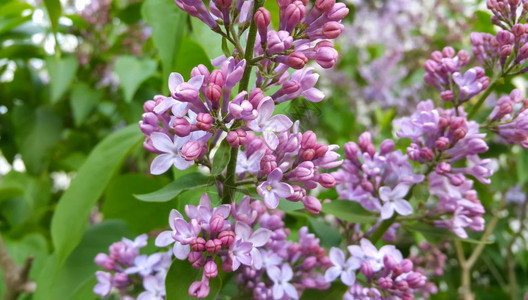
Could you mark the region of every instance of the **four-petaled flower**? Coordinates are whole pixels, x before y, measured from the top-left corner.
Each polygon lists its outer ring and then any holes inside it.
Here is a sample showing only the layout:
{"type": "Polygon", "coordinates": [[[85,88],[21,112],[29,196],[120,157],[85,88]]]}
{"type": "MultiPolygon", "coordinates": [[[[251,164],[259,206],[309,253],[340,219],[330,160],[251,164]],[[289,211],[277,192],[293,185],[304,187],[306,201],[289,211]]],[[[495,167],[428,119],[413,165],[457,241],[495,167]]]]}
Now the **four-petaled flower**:
{"type": "Polygon", "coordinates": [[[336,278],[340,276],[341,281],[345,284],[349,286],[355,283],[356,278],[355,274],[355,270],[359,269],[361,265],[361,261],[359,258],[352,256],[345,261],[345,254],[340,248],[332,247],[329,253],[329,257],[333,265],[326,271],[324,275],[325,279],[329,282],[333,282],[336,278]]]}
{"type": "Polygon", "coordinates": [[[409,190],[409,186],[404,184],[398,184],[392,190],[390,187],[384,186],[379,189],[379,194],[380,198],[384,203],[381,209],[381,217],[383,220],[388,219],[392,217],[395,211],[401,215],[408,215],[412,213],[413,209],[409,202],[402,198],[407,195],[409,190]]]}
{"type": "Polygon", "coordinates": [[[159,155],[152,161],[150,170],[152,174],[157,175],[164,173],[173,165],[180,170],[184,170],[190,167],[194,164],[194,161],[188,161],[183,158],[181,154],[181,150],[183,146],[190,138],[190,136],[182,137],[174,136],[174,142],[165,133],[153,132],[150,137],[155,148],[163,153],[159,155]]]}
{"type": "Polygon", "coordinates": [[[279,144],[279,140],[276,134],[277,133],[288,130],[294,123],[286,116],[281,114],[272,116],[274,109],[274,103],[272,99],[268,99],[262,101],[257,108],[258,115],[256,119],[251,121],[246,124],[252,130],[256,132],[262,132],[264,140],[270,149],[275,150],[279,144]]]}
{"type": "Polygon", "coordinates": [[[289,264],[285,263],[280,268],[276,266],[270,266],[267,270],[268,277],[272,280],[274,284],[272,289],[273,299],[283,299],[285,293],[289,298],[298,299],[298,293],[294,286],[289,282],[293,277],[293,272],[289,264]]]}
{"type": "Polygon", "coordinates": [[[279,202],[279,197],[286,198],[292,195],[294,191],[292,187],[289,184],[281,182],[283,176],[282,169],[276,168],[269,174],[267,180],[259,185],[257,189],[259,195],[263,197],[265,203],[269,208],[274,209],[278,206],[279,202]]]}
{"type": "Polygon", "coordinates": [[[236,170],[236,174],[242,174],[246,172],[253,174],[257,174],[260,170],[260,163],[262,159],[265,154],[265,150],[261,149],[253,153],[247,158],[245,151],[239,151],[237,159],[236,170]]]}
{"type": "Polygon", "coordinates": [[[236,236],[240,238],[243,242],[249,242],[252,244],[252,248],[250,252],[252,260],[252,265],[258,270],[262,268],[263,262],[262,256],[258,248],[264,246],[268,241],[272,233],[269,229],[264,228],[260,228],[253,232],[252,228],[248,225],[244,223],[240,222],[236,222],[235,226],[235,230],[236,236]]]}

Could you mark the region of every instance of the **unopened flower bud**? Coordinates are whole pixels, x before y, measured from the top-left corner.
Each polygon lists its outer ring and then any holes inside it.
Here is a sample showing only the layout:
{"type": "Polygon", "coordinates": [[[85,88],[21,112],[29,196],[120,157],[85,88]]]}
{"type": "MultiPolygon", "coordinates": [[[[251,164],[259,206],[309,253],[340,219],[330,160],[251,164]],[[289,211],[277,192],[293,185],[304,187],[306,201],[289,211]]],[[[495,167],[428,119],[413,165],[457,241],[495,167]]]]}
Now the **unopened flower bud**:
{"type": "Polygon", "coordinates": [[[428,161],[432,160],[434,157],[434,152],[430,149],[426,147],[424,147],[420,149],[420,158],[421,158],[428,161]]]}
{"type": "Polygon", "coordinates": [[[213,121],[213,119],[210,114],[206,113],[198,113],[197,117],[196,118],[196,127],[201,130],[206,131],[207,131],[211,128],[213,121]]]}
{"type": "Polygon", "coordinates": [[[449,90],[445,90],[440,93],[440,96],[443,101],[450,102],[454,100],[454,95],[453,91],[449,90]]]}
{"type": "Polygon", "coordinates": [[[211,74],[209,78],[209,84],[213,84],[217,85],[221,87],[225,84],[225,75],[221,70],[215,69],[211,74]]]}
{"type": "Polygon", "coordinates": [[[462,127],[460,127],[454,131],[453,136],[456,142],[457,141],[458,141],[466,136],[467,132],[467,129],[462,127]]]}
{"type": "Polygon", "coordinates": [[[284,15],[285,21],[289,28],[292,29],[298,24],[299,24],[304,17],[306,12],[306,8],[302,1],[294,1],[293,3],[289,4],[286,8],[284,12],[284,15]]]}
{"type": "Polygon", "coordinates": [[[382,277],[378,279],[378,284],[380,287],[381,288],[386,290],[392,288],[392,286],[393,280],[389,277],[382,277]]]}
{"type": "Polygon", "coordinates": [[[435,142],[435,148],[436,148],[441,151],[445,150],[449,145],[450,143],[449,139],[446,137],[439,137],[435,142]]]}
{"type": "Polygon", "coordinates": [[[287,198],[287,200],[295,202],[299,201],[306,196],[306,190],[297,185],[294,185],[292,186],[294,191],[292,195],[291,196],[287,198]]]}
{"type": "Polygon", "coordinates": [[[226,138],[231,147],[236,148],[240,147],[238,146],[246,145],[248,141],[247,134],[247,132],[242,129],[236,129],[238,130],[229,132],[226,138]]]}
{"type": "Polygon", "coordinates": [[[412,271],[413,267],[413,264],[411,260],[409,259],[403,259],[401,263],[400,264],[402,268],[402,272],[404,273],[408,273],[408,272],[412,271]]]}
{"type": "Polygon", "coordinates": [[[343,25],[339,23],[334,21],[335,22],[329,22],[324,24],[323,27],[323,34],[326,38],[330,39],[334,39],[338,37],[342,32],[344,30],[344,26],[343,25]]]}
{"type": "Polygon", "coordinates": [[[217,214],[213,216],[212,216],[209,222],[209,227],[211,232],[214,233],[221,231],[223,229],[225,221],[224,222],[224,217],[221,215],[217,214]]]}
{"type": "Polygon", "coordinates": [[[208,296],[210,291],[210,288],[208,283],[203,281],[194,281],[190,286],[188,292],[190,296],[198,298],[204,298],[208,296]]]}
{"type": "Polygon", "coordinates": [[[128,275],[125,273],[117,272],[113,275],[112,280],[112,282],[115,287],[120,288],[126,287],[129,283],[128,275]]]}
{"type": "Polygon", "coordinates": [[[303,149],[307,149],[312,148],[316,145],[317,141],[317,139],[316,134],[312,131],[310,130],[303,133],[301,143],[301,148],[303,149]]]}
{"type": "Polygon", "coordinates": [[[357,157],[358,147],[356,143],[352,142],[347,142],[344,146],[345,155],[346,159],[353,161],[357,161],[357,157]]]}
{"type": "Polygon", "coordinates": [[[335,0],[316,0],[315,5],[316,8],[322,12],[326,12],[330,10],[335,4],[335,0]]]}
{"type": "Polygon", "coordinates": [[[304,161],[295,168],[293,172],[294,172],[296,178],[301,181],[305,181],[310,180],[314,177],[315,169],[313,162],[309,161],[304,161]]]}
{"type": "Polygon", "coordinates": [[[184,144],[181,151],[181,155],[184,159],[188,161],[192,161],[198,158],[200,155],[202,151],[202,143],[201,143],[197,141],[189,141],[184,144]]]}
{"type": "Polygon", "coordinates": [[[383,263],[385,267],[388,271],[391,271],[395,269],[398,264],[394,258],[390,255],[385,255],[383,258],[383,263]]]}
{"type": "Polygon", "coordinates": [[[261,40],[262,44],[267,42],[267,31],[269,26],[271,22],[271,17],[270,13],[266,8],[262,7],[260,7],[255,14],[254,17],[255,24],[257,27],[261,40]]]}
{"type": "Polygon", "coordinates": [[[180,117],[173,119],[173,123],[172,126],[174,131],[177,136],[184,137],[188,136],[190,134],[191,126],[188,120],[184,118],[178,118],[180,117]]]}
{"type": "Polygon", "coordinates": [[[227,247],[231,246],[234,241],[235,237],[235,236],[234,232],[230,231],[222,231],[218,236],[218,238],[221,242],[223,247],[227,247]]]}
{"type": "Polygon", "coordinates": [[[205,86],[209,79],[210,73],[206,66],[202,64],[199,64],[199,65],[193,68],[191,72],[191,77],[200,76],[200,75],[204,76],[204,80],[203,85],[205,86]]]}
{"type": "Polygon", "coordinates": [[[287,59],[287,65],[292,68],[295,69],[302,69],[308,61],[308,58],[301,52],[297,52],[297,51],[290,54],[287,59]]]}
{"type": "Polygon", "coordinates": [[[315,150],[311,149],[307,149],[302,151],[302,156],[303,161],[310,161],[314,159],[315,155],[315,150]]]}
{"type": "Polygon", "coordinates": [[[395,145],[393,140],[387,139],[380,144],[380,154],[384,155],[394,150],[395,145]]]}
{"type": "Polygon", "coordinates": [[[332,47],[321,47],[316,50],[315,57],[316,62],[321,66],[321,67],[326,69],[331,68],[335,65],[337,61],[338,55],[337,51],[332,47]]]}
{"type": "Polygon", "coordinates": [[[415,289],[424,286],[426,282],[426,278],[421,274],[417,272],[412,272],[411,274],[407,275],[408,276],[404,279],[407,281],[409,287],[415,289]]]}
{"type": "Polygon", "coordinates": [[[218,270],[217,266],[215,262],[211,260],[210,260],[205,264],[204,269],[204,273],[205,277],[210,278],[215,278],[218,274],[218,270]]]}
{"type": "Polygon", "coordinates": [[[322,206],[319,200],[316,198],[312,196],[307,196],[302,199],[302,203],[303,203],[306,210],[311,213],[315,214],[319,214],[322,208],[322,206]]]}
{"type": "Polygon", "coordinates": [[[156,103],[156,102],[152,100],[149,100],[144,103],[143,108],[145,112],[152,112],[157,104],[156,103]]]}
{"type": "Polygon", "coordinates": [[[198,269],[202,268],[204,266],[205,262],[203,255],[199,252],[190,252],[188,256],[188,260],[191,264],[193,268],[198,269]]]}
{"type": "Polygon", "coordinates": [[[445,162],[441,162],[437,165],[436,169],[436,173],[440,175],[443,175],[450,172],[451,170],[451,165],[449,163],[445,162]]]}
{"type": "Polygon", "coordinates": [[[221,86],[212,83],[207,86],[207,87],[205,91],[206,97],[211,101],[213,108],[214,109],[218,109],[220,101],[222,94],[222,90],[221,86]]]}
{"type": "Polygon", "coordinates": [[[322,186],[326,188],[332,188],[336,185],[336,181],[334,177],[330,174],[326,173],[324,173],[320,175],[318,181],[321,185],[322,186]]]}
{"type": "Polygon", "coordinates": [[[190,243],[191,249],[195,252],[202,252],[205,250],[205,246],[206,242],[203,238],[199,237],[197,238],[196,238],[190,243]]]}
{"type": "Polygon", "coordinates": [[[361,263],[360,270],[367,278],[370,278],[372,276],[373,272],[372,266],[371,266],[370,262],[365,260],[361,263]]]}
{"type": "Polygon", "coordinates": [[[259,105],[261,101],[265,96],[263,92],[260,88],[254,88],[249,95],[248,100],[253,106],[255,109],[258,108],[259,105]]]}
{"type": "Polygon", "coordinates": [[[317,259],[315,256],[311,256],[307,258],[306,258],[302,264],[302,268],[306,270],[310,270],[314,268],[316,268],[315,267],[317,263],[317,259]]]}
{"type": "Polygon", "coordinates": [[[326,17],[331,21],[339,21],[343,19],[348,14],[349,10],[344,3],[335,3],[337,4],[333,5],[331,9],[327,12],[326,17]]]}
{"type": "Polygon", "coordinates": [[[404,280],[399,280],[395,282],[395,286],[396,288],[397,289],[401,291],[407,291],[409,287],[407,282],[404,280]]]}

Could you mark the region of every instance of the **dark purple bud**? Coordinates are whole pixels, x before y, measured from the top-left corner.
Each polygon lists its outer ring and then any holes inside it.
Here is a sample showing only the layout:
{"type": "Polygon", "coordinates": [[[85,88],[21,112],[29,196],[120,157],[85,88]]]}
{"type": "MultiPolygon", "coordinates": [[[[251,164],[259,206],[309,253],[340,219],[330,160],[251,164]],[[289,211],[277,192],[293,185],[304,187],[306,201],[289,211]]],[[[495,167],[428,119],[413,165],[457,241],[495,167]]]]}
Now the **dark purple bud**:
{"type": "Polygon", "coordinates": [[[195,252],[202,252],[205,250],[205,246],[206,242],[203,238],[199,237],[197,238],[196,238],[190,243],[191,249],[195,252]]]}
{"type": "Polygon", "coordinates": [[[179,117],[174,119],[172,126],[174,131],[176,135],[181,137],[185,137],[189,135],[191,130],[191,126],[189,122],[186,118],[179,117]]]}
{"type": "Polygon", "coordinates": [[[302,203],[304,204],[305,209],[309,212],[313,214],[319,214],[322,208],[321,202],[316,198],[312,196],[307,196],[302,199],[302,203]]]}
{"type": "Polygon", "coordinates": [[[145,112],[152,112],[157,104],[156,102],[152,100],[149,100],[144,103],[143,108],[145,112]]]}
{"type": "Polygon", "coordinates": [[[315,6],[318,10],[322,12],[326,12],[333,8],[333,5],[334,7],[336,1],[334,0],[316,0],[315,5],[315,6]]]}
{"type": "Polygon", "coordinates": [[[198,298],[204,298],[208,296],[210,291],[210,288],[208,282],[202,281],[194,281],[190,286],[188,291],[190,296],[198,298]]]}
{"type": "Polygon", "coordinates": [[[181,151],[181,155],[184,159],[188,161],[192,161],[198,158],[200,155],[202,151],[202,143],[197,141],[189,141],[184,144],[181,151]]]}
{"type": "Polygon", "coordinates": [[[324,173],[320,175],[318,181],[321,185],[322,186],[326,188],[332,188],[336,185],[336,181],[334,177],[330,174],[328,173],[324,173]]]}
{"type": "Polygon", "coordinates": [[[382,290],[383,289],[386,290],[392,288],[392,286],[393,280],[389,277],[382,277],[378,279],[378,284],[382,290]]]}
{"type": "Polygon", "coordinates": [[[188,260],[191,264],[193,268],[198,269],[202,268],[204,266],[205,262],[203,255],[199,252],[190,252],[188,258],[188,260]]]}
{"type": "Polygon", "coordinates": [[[205,277],[210,278],[215,278],[218,274],[218,270],[217,266],[215,262],[211,260],[210,260],[205,264],[204,269],[204,273],[205,277]]]}
{"type": "Polygon", "coordinates": [[[496,38],[498,42],[501,46],[504,45],[508,45],[513,44],[514,40],[514,35],[510,32],[506,30],[502,30],[497,33],[496,38]]]}
{"type": "Polygon", "coordinates": [[[434,157],[434,152],[430,149],[426,147],[424,147],[420,149],[420,158],[421,158],[428,161],[432,160],[434,157]]]}
{"type": "Polygon", "coordinates": [[[304,161],[310,161],[314,159],[315,155],[315,150],[311,149],[306,149],[302,151],[302,155],[301,156],[304,161]]]}
{"type": "Polygon", "coordinates": [[[293,52],[288,56],[287,61],[287,65],[292,68],[295,69],[302,69],[308,61],[308,58],[301,52],[293,52]]]}
{"type": "Polygon", "coordinates": [[[235,233],[231,231],[223,231],[218,235],[218,239],[221,241],[222,245],[222,246],[227,247],[231,246],[234,241],[235,237],[235,233]]]}
{"type": "Polygon", "coordinates": [[[317,141],[317,139],[316,135],[312,130],[311,132],[310,130],[303,133],[301,141],[301,148],[303,149],[307,149],[312,148],[316,145],[317,141]]]}
{"type": "Polygon", "coordinates": [[[465,137],[467,133],[467,129],[463,127],[460,127],[454,131],[453,135],[455,142],[456,142],[465,137]]]}
{"type": "Polygon", "coordinates": [[[212,234],[218,232],[222,230],[225,222],[223,216],[218,214],[213,216],[212,216],[209,222],[209,224],[210,230],[212,234]]]}
{"type": "Polygon", "coordinates": [[[335,22],[329,22],[324,24],[323,27],[323,34],[326,38],[330,39],[334,39],[338,37],[342,32],[344,30],[344,26],[343,25],[339,23],[334,21],[335,22]]]}
{"type": "Polygon", "coordinates": [[[218,8],[222,10],[226,9],[227,8],[232,5],[232,0],[215,0],[215,3],[218,8]]]}
{"type": "Polygon", "coordinates": [[[445,150],[449,145],[450,143],[449,139],[446,137],[439,137],[435,142],[435,148],[436,148],[441,151],[445,150]]]}

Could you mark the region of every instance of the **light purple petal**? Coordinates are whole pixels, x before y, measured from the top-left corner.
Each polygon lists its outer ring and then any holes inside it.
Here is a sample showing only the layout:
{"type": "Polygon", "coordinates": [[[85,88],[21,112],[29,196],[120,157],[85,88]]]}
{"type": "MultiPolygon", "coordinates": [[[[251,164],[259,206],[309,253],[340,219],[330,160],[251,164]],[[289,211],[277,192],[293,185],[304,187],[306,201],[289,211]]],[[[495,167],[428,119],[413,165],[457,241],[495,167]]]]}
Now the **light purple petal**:
{"type": "Polygon", "coordinates": [[[297,299],[299,298],[298,293],[294,286],[291,284],[287,282],[285,283],[282,284],[283,289],[288,296],[293,299],[297,299]]]}
{"type": "Polygon", "coordinates": [[[238,222],[238,220],[235,225],[235,232],[236,236],[240,237],[243,241],[248,241],[251,235],[252,231],[251,227],[248,225],[242,222],[238,222]]]}
{"type": "Polygon", "coordinates": [[[279,197],[284,198],[290,197],[293,193],[294,191],[292,187],[289,184],[285,183],[280,183],[273,186],[273,192],[276,193],[279,197]]]}
{"type": "Polygon", "coordinates": [[[169,84],[169,90],[173,93],[177,90],[178,86],[184,82],[184,80],[181,74],[174,72],[169,75],[168,86],[169,84]]]}
{"type": "Polygon", "coordinates": [[[355,257],[349,257],[351,258],[347,259],[345,266],[346,266],[346,269],[356,270],[360,268],[361,264],[361,260],[359,258],[355,257]]]}
{"type": "Polygon", "coordinates": [[[331,261],[334,265],[342,267],[345,263],[345,256],[344,252],[340,249],[335,247],[332,247],[329,252],[329,257],[331,261]]]}
{"type": "Polygon", "coordinates": [[[381,219],[385,220],[391,218],[394,212],[393,206],[391,202],[386,202],[382,207],[380,213],[381,211],[381,219]]]}
{"type": "Polygon", "coordinates": [[[253,233],[248,241],[252,242],[254,247],[261,247],[265,245],[270,237],[272,233],[271,230],[264,228],[260,228],[253,232],[253,233]]]}
{"type": "Polygon", "coordinates": [[[161,154],[154,158],[154,159],[151,164],[150,170],[151,174],[155,175],[159,175],[167,171],[175,161],[175,157],[171,154],[161,154]]]}
{"type": "Polygon", "coordinates": [[[175,104],[178,102],[172,98],[166,97],[162,102],[155,106],[155,107],[153,111],[158,114],[164,113],[166,111],[170,108],[175,104]]]}
{"type": "Polygon", "coordinates": [[[396,199],[401,199],[406,196],[408,192],[410,187],[408,185],[401,183],[397,185],[396,185],[392,191],[393,197],[396,199]]]}
{"type": "Polygon", "coordinates": [[[339,277],[342,271],[341,267],[336,266],[332,266],[334,267],[331,267],[325,272],[324,277],[327,282],[331,282],[335,281],[336,278],[339,277]]]}
{"type": "Polygon", "coordinates": [[[184,170],[194,165],[194,161],[188,161],[184,159],[180,156],[176,157],[175,158],[173,161],[174,166],[179,170],[184,170]]]}
{"type": "Polygon", "coordinates": [[[352,246],[348,246],[348,250],[350,254],[354,257],[360,258],[364,256],[364,255],[363,251],[361,247],[356,245],[350,245],[352,246]]]}
{"type": "Polygon", "coordinates": [[[276,300],[282,299],[284,295],[284,291],[282,285],[275,283],[273,286],[272,290],[273,298],[276,300]]]}
{"type": "Polygon", "coordinates": [[[265,141],[267,146],[271,149],[274,150],[276,149],[279,143],[279,139],[278,138],[273,132],[268,130],[264,130],[263,133],[264,141],[265,141]]]}
{"type": "Polygon", "coordinates": [[[291,266],[287,263],[286,263],[282,265],[282,270],[281,275],[282,281],[290,281],[293,277],[293,272],[291,266]]]}
{"type": "Polygon", "coordinates": [[[397,212],[401,215],[405,216],[410,214],[413,212],[413,208],[412,207],[409,203],[408,201],[401,199],[397,199],[399,200],[395,200],[393,206],[396,211],[397,212]]]}
{"type": "Polygon", "coordinates": [[[276,266],[272,266],[266,269],[267,273],[267,274],[270,279],[274,282],[279,282],[281,279],[281,270],[276,266]]]}
{"type": "Polygon", "coordinates": [[[180,260],[186,260],[190,252],[190,246],[188,245],[183,245],[179,242],[175,242],[174,246],[173,247],[173,252],[176,258],[180,260]]]}
{"type": "Polygon", "coordinates": [[[382,186],[379,190],[379,195],[381,200],[385,202],[389,201],[390,196],[392,193],[392,192],[391,188],[386,186],[382,186]]]}
{"type": "Polygon", "coordinates": [[[259,105],[257,109],[259,115],[257,119],[258,120],[259,120],[260,125],[263,121],[267,121],[270,118],[273,113],[274,109],[274,103],[273,101],[270,97],[269,99],[262,101],[259,105]]]}
{"type": "Polygon", "coordinates": [[[348,270],[341,273],[341,280],[345,285],[350,286],[354,284],[356,279],[355,272],[352,270],[348,270]]]}
{"type": "Polygon", "coordinates": [[[302,93],[301,95],[311,102],[319,102],[323,100],[325,96],[325,95],[323,92],[316,88],[310,88],[302,93]]]}
{"type": "Polygon", "coordinates": [[[269,126],[276,132],[280,132],[288,130],[293,124],[293,123],[287,116],[280,114],[272,117],[268,122],[269,126]]]}
{"type": "Polygon", "coordinates": [[[150,136],[152,142],[154,147],[158,150],[167,153],[174,153],[175,147],[174,143],[173,142],[170,138],[170,137],[163,133],[157,132],[153,132],[150,136]]]}
{"type": "Polygon", "coordinates": [[[204,76],[203,75],[199,75],[191,78],[188,82],[191,85],[198,90],[201,88],[204,80],[204,76]]]}
{"type": "Polygon", "coordinates": [[[280,181],[282,179],[283,175],[283,173],[281,169],[279,168],[275,168],[268,176],[268,180],[269,182],[276,181],[280,181]]]}
{"type": "Polygon", "coordinates": [[[260,252],[257,248],[253,248],[250,253],[252,259],[253,267],[258,270],[260,270],[262,267],[263,262],[261,253],[260,252]]]}
{"type": "Polygon", "coordinates": [[[158,247],[165,247],[173,243],[174,241],[174,239],[172,237],[172,231],[163,231],[156,237],[155,244],[158,247]]]}
{"type": "Polygon", "coordinates": [[[264,201],[268,208],[274,209],[277,208],[277,207],[279,203],[279,199],[275,193],[271,192],[267,192],[264,196],[264,201]]]}

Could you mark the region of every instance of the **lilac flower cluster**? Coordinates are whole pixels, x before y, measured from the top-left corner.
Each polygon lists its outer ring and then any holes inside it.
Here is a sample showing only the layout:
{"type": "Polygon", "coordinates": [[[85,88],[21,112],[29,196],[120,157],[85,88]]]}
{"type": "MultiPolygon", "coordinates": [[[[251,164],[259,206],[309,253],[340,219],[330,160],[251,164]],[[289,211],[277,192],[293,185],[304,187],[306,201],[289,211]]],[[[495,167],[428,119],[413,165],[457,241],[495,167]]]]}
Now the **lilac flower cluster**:
{"type": "Polygon", "coordinates": [[[401,215],[410,215],[413,211],[412,206],[404,198],[408,194],[410,187],[424,180],[424,176],[413,173],[412,167],[408,161],[407,155],[403,155],[400,150],[394,150],[394,141],[387,139],[381,143],[379,151],[375,149],[370,133],[366,132],[359,136],[358,144],[351,142],[345,143],[345,161],[342,167],[333,174],[338,184],[337,189],[340,198],[359,202],[367,210],[381,212],[381,219],[390,219],[395,212],[401,215]]]}
{"type": "Polygon", "coordinates": [[[285,228],[282,220],[284,213],[277,211],[269,211],[259,200],[252,200],[246,196],[238,204],[234,202],[230,205],[221,205],[212,209],[209,197],[204,193],[198,206],[186,205],[185,210],[188,221],[176,210],[172,210],[169,217],[170,230],[163,232],[157,237],[155,242],[158,247],[164,247],[174,243],[173,248],[174,255],[181,260],[188,260],[194,268],[202,270],[202,279],[193,283],[189,288],[189,295],[203,299],[210,293],[209,280],[218,276],[219,269],[217,264],[221,264],[221,270],[225,272],[236,272],[236,279],[247,292],[253,292],[256,299],[282,299],[285,294],[292,298],[298,298],[298,294],[305,288],[329,288],[326,283],[315,269],[324,266],[327,261],[324,249],[319,246],[319,240],[307,232],[306,228],[299,230],[299,243],[287,241],[289,230],[285,228]],[[268,287],[265,282],[259,282],[266,273],[273,285],[268,287]],[[303,285],[298,284],[302,278],[303,285]],[[261,227],[255,230],[257,225],[261,227]]]}
{"type": "Polygon", "coordinates": [[[467,65],[470,59],[469,54],[464,50],[460,50],[457,54],[452,47],[446,47],[441,51],[434,51],[424,65],[426,72],[424,76],[424,81],[438,89],[441,93],[441,100],[453,102],[457,105],[470,99],[477,94],[486,89],[489,85],[489,79],[485,74],[485,70],[479,67],[470,68],[461,74],[461,68],[467,65]]]}
{"type": "Polygon", "coordinates": [[[476,58],[481,62],[490,68],[499,67],[502,71],[504,75],[525,73],[528,69],[524,64],[528,56],[528,24],[520,24],[525,21],[528,10],[528,3],[525,1],[516,1],[488,0],[487,7],[493,14],[491,22],[503,29],[494,34],[473,32],[471,36],[472,50],[476,58]]]}
{"type": "MultiPolygon", "coordinates": [[[[326,269],[330,263],[324,249],[319,244],[319,240],[314,235],[309,233],[307,227],[300,228],[298,234],[298,243],[287,240],[291,230],[285,228],[285,224],[282,220],[285,216],[284,212],[277,210],[268,211],[257,201],[250,202],[249,198],[244,198],[240,204],[240,210],[245,207],[243,216],[250,215],[256,216],[252,223],[260,224],[261,228],[266,228],[272,232],[268,242],[261,250],[263,268],[259,269],[254,266],[243,266],[240,272],[236,274],[235,280],[244,293],[251,294],[254,299],[298,299],[305,289],[326,289],[330,286],[325,280],[321,272],[322,269],[326,269]]],[[[239,219],[239,213],[235,218],[239,219]]]]}
{"type": "Polygon", "coordinates": [[[528,100],[524,99],[520,90],[514,89],[509,95],[503,96],[498,100],[495,107],[489,116],[488,128],[503,138],[507,142],[511,144],[519,143],[524,148],[528,148],[528,113],[525,108],[528,108],[528,100]]]}
{"type": "Polygon", "coordinates": [[[472,189],[473,181],[468,179],[467,175],[472,176],[484,184],[489,184],[492,172],[490,159],[479,159],[478,154],[488,151],[488,146],[484,140],[485,134],[479,132],[479,124],[468,120],[462,106],[458,110],[452,109],[445,110],[440,108],[435,108],[431,100],[422,102],[417,106],[417,111],[409,117],[402,118],[394,122],[398,129],[397,136],[411,139],[412,143],[407,149],[407,153],[410,159],[424,164],[429,165],[428,176],[430,194],[437,197],[439,201],[429,214],[434,215],[452,214],[452,219],[435,221],[435,225],[448,228],[461,237],[468,237],[464,229],[468,227],[476,231],[480,231],[484,229],[483,207],[478,199],[476,191],[472,189]],[[459,165],[464,159],[468,162],[466,167],[452,167],[455,163],[459,165]]]}
{"type": "Polygon", "coordinates": [[[329,257],[333,265],[325,272],[325,279],[329,282],[333,282],[338,278],[346,285],[350,287],[343,299],[390,299],[394,298],[407,299],[413,299],[415,294],[420,294],[424,296],[429,296],[429,290],[425,289],[429,282],[425,276],[419,272],[415,271],[413,263],[410,259],[403,259],[401,252],[391,245],[385,245],[378,250],[368,239],[360,239],[360,245],[348,245],[349,259],[341,249],[333,247],[330,251],[329,257]],[[357,274],[361,274],[366,279],[366,283],[359,283],[356,279],[357,274]]]}
{"type": "Polygon", "coordinates": [[[115,292],[123,299],[135,299],[138,288],[138,285],[142,284],[144,290],[136,296],[138,300],[161,300],[165,299],[165,280],[166,274],[172,262],[172,256],[171,252],[160,252],[149,255],[140,255],[140,249],[147,245],[147,235],[145,234],[136,237],[134,241],[124,238],[119,242],[113,243],[109,248],[109,254],[103,253],[99,253],[95,259],[95,263],[104,268],[105,271],[96,271],[96,277],[98,282],[94,289],[94,293],[104,297],[108,296],[115,292]]]}

